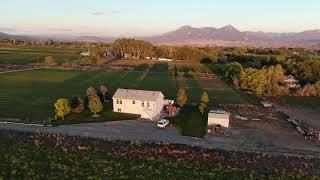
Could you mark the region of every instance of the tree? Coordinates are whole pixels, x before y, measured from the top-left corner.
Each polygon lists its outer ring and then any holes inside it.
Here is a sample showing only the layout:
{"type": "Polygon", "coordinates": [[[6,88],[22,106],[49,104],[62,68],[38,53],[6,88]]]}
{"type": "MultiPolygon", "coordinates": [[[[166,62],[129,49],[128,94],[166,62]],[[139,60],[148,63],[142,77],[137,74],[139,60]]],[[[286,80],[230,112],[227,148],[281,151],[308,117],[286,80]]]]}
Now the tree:
{"type": "Polygon", "coordinates": [[[316,96],[319,97],[320,95],[320,81],[316,82],[317,83],[310,85],[312,84],[309,84],[298,90],[295,95],[299,96],[303,96],[316,97],[316,96]]]}
{"type": "Polygon", "coordinates": [[[199,111],[203,114],[204,113],[207,106],[209,102],[209,97],[207,92],[205,91],[204,91],[201,98],[199,107],[199,111]]]}
{"type": "Polygon", "coordinates": [[[106,101],[107,100],[108,90],[107,86],[103,85],[100,86],[100,91],[103,97],[104,101],[106,101]]]}
{"type": "Polygon", "coordinates": [[[100,56],[93,56],[92,58],[91,56],[91,60],[90,58],[92,65],[93,63],[95,67],[101,67],[102,66],[104,62],[102,57],[100,56]]]}
{"type": "Polygon", "coordinates": [[[234,49],[234,54],[238,55],[242,55],[246,53],[247,49],[246,48],[238,47],[234,49]]]}
{"type": "Polygon", "coordinates": [[[187,100],[187,96],[185,90],[181,88],[180,88],[177,94],[177,102],[180,107],[182,107],[186,104],[187,100]]]}
{"type": "Polygon", "coordinates": [[[209,97],[207,92],[205,91],[204,91],[201,98],[201,103],[208,104],[209,102],[209,97]]]}
{"type": "Polygon", "coordinates": [[[203,112],[204,113],[207,106],[208,105],[204,103],[200,103],[199,108],[199,110],[202,114],[203,116],[203,112]]]}
{"type": "Polygon", "coordinates": [[[79,104],[79,97],[73,97],[71,101],[70,107],[73,109],[77,107],[79,104]]]}
{"type": "Polygon", "coordinates": [[[101,112],[103,109],[102,104],[99,98],[100,97],[95,97],[91,99],[90,99],[89,103],[89,107],[90,111],[94,114],[93,117],[98,117],[97,113],[101,112]]]}
{"type": "Polygon", "coordinates": [[[61,99],[58,99],[54,105],[55,109],[55,112],[57,117],[62,118],[63,121],[65,119],[63,118],[71,112],[71,110],[68,99],[63,98],[59,98],[61,99]]]}
{"type": "Polygon", "coordinates": [[[88,100],[90,101],[92,98],[97,97],[97,93],[94,87],[92,86],[90,86],[87,90],[86,94],[87,93],[88,100]]]}
{"type": "Polygon", "coordinates": [[[48,56],[46,57],[45,58],[45,63],[44,61],[45,65],[46,65],[50,67],[51,67],[55,64],[54,60],[52,56],[48,56]]]}
{"type": "Polygon", "coordinates": [[[115,40],[112,46],[113,46],[114,53],[118,55],[122,58],[126,57],[125,56],[125,54],[128,54],[130,56],[134,56],[140,59],[148,56],[152,56],[154,53],[153,48],[154,48],[152,44],[148,42],[140,40],[131,39],[121,38],[123,39],[119,39],[115,40]]]}
{"type": "Polygon", "coordinates": [[[233,62],[229,64],[228,64],[226,68],[226,70],[225,77],[229,80],[233,80],[233,78],[238,78],[240,75],[242,71],[243,73],[243,68],[241,64],[237,62],[233,62]]]}
{"type": "Polygon", "coordinates": [[[266,75],[265,69],[260,70],[251,68],[246,68],[240,75],[239,80],[239,84],[241,88],[242,89],[251,91],[258,95],[262,95],[266,90],[268,83],[266,75]]]}
{"type": "Polygon", "coordinates": [[[74,97],[71,102],[71,104],[72,112],[79,113],[83,112],[85,108],[84,107],[84,103],[81,97],[74,97]]]}

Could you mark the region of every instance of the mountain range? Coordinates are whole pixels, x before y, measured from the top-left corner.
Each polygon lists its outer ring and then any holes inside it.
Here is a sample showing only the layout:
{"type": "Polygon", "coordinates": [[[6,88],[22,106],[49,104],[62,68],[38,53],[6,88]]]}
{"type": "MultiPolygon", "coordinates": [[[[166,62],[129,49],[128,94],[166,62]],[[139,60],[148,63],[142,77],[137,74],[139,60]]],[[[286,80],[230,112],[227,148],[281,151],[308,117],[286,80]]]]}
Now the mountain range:
{"type": "Polygon", "coordinates": [[[242,32],[237,29],[231,25],[228,25],[221,28],[206,27],[202,28],[196,28],[189,26],[183,26],[176,30],[156,36],[151,37],[145,39],[154,43],[161,44],[173,44],[180,45],[178,44],[205,45],[234,46],[250,46],[273,47],[278,47],[282,46],[291,47],[295,46],[302,47],[311,47],[320,44],[320,30],[313,30],[296,33],[267,33],[260,31],[257,32],[247,31],[242,32]]]}
{"type": "MultiPolygon", "coordinates": [[[[190,26],[182,26],[176,30],[159,35],[148,37],[134,37],[138,39],[146,40],[155,44],[180,45],[201,45],[224,46],[241,46],[264,47],[319,47],[320,43],[320,30],[312,30],[295,33],[268,33],[260,31],[256,32],[250,31],[240,31],[231,25],[228,25],[221,28],[208,27],[198,28],[190,26]]],[[[109,43],[115,40],[115,37],[107,36],[104,37],[96,36],[56,35],[48,36],[20,35],[11,35],[0,32],[0,39],[7,39],[11,38],[18,39],[27,39],[42,40],[49,39],[65,41],[99,41],[109,43]]]]}

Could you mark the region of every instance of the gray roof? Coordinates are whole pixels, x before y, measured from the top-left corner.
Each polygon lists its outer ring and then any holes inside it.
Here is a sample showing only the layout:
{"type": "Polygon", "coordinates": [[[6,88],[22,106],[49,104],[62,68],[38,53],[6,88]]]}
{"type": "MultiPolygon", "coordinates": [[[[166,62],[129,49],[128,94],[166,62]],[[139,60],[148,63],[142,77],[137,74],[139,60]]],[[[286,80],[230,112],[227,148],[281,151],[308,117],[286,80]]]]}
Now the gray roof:
{"type": "Polygon", "coordinates": [[[113,99],[127,99],[132,100],[149,101],[156,101],[159,97],[163,98],[165,96],[159,91],[150,91],[142,90],[124,89],[118,89],[115,94],[114,93],[113,99]]]}
{"type": "Polygon", "coordinates": [[[211,110],[208,115],[208,118],[216,118],[225,119],[229,119],[230,113],[227,112],[222,110],[211,110]]]}

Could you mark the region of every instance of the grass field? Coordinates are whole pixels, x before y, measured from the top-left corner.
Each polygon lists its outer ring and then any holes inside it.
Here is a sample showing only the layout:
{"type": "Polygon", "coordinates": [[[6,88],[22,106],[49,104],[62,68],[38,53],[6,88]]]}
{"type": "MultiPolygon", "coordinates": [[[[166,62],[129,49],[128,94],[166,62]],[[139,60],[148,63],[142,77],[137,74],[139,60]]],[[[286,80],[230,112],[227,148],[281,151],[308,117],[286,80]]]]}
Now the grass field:
{"type": "Polygon", "coordinates": [[[84,49],[72,48],[28,48],[30,49],[24,48],[6,48],[8,49],[3,48],[1,49],[0,50],[0,63],[34,63],[43,62],[45,57],[48,56],[52,56],[55,60],[57,63],[61,63],[66,61],[66,60],[70,61],[75,60],[79,58],[79,53],[84,49]]]}
{"type": "MultiPolygon", "coordinates": [[[[97,88],[102,84],[108,85],[111,96],[117,88],[127,88],[151,90],[155,90],[162,91],[166,98],[174,99],[179,87],[183,87],[186,89],[189,104],[197,104],[205,88],[209,93],[211,105],[223,104],[246,103],[250,103],[254,102],[254,98],[246,96],[226,85],[223,81],[219,80],[208,81],[189,78],[178,79],[175,76],[148,72],[87,72],[73,71],[51,70],[34,70],[28,71],[4,74],[0,75],[1,88],[0,91],[0,119],[12,119],[15,121],[26,121],[27,117],[32,122],[40,122],[54,116],[54,110],[53,105],[57,98],[62,97],[70,99],[75,96],[85,97],[86,90],[91,84],[97,88]]],[[[92,118],[90,112],[85,112],[81,114],[73,114],[67,117],[65,121],[59,121],[54,124],[71,124],[85,122],[94,122],[109,121],[127,119],[135,119],[137,116],[121,115],[112,112],[112,108],[109,104],[98,119],[92,118]]]]}

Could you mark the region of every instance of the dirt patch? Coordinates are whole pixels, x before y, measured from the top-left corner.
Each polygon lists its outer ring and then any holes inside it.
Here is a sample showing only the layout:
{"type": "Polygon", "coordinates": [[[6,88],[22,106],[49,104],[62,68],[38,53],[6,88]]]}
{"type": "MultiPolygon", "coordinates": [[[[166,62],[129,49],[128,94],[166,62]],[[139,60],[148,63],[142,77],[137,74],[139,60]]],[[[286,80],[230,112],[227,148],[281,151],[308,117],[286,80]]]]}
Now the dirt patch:
{"type": "Polygon", "coordinates": [[[270,121],[274,121],[285,120],[289,118],[289,116],[276,110],[275,108],[266,108],[254,105],[246,104],[231,104],[227,105],[221,105],[221,108],[226,111],[230,113],[231,113],[231,120],[255,120],[260,121],[258,120],[270,121]]]}

